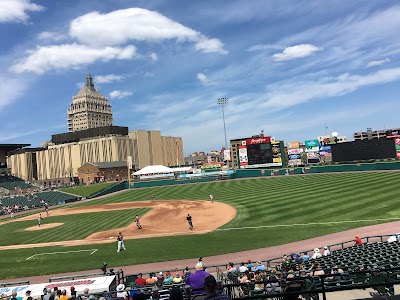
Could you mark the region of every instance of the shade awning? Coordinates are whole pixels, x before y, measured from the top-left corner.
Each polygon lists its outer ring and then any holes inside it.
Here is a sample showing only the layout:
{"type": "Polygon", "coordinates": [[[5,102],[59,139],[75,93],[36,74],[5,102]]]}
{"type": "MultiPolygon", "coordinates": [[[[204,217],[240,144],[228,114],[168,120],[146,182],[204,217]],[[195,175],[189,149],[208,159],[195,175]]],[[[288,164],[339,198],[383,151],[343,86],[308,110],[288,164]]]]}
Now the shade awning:
{"type": "Polygon", "coordinates": [[[147,166],[144,168],[132,174],[135,175],[141,175],[154,174],[167,173],[171,173],[175,172],[171,168],[160,165],[150,165],[152,166],[147,166]]]}

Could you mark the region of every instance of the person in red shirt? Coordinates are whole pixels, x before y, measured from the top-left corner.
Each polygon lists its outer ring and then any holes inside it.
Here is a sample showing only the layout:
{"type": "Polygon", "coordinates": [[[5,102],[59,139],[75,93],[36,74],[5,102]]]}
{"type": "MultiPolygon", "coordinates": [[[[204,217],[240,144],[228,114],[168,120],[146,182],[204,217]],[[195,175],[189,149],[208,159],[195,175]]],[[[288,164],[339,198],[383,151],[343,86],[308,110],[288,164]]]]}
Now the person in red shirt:
{"type": "Polygon", "coordinates": [[[142,273],[140,273],[139,272],[138,277],[134,282],[135,287],[136,286],[139,285],[140,287],[144,287],[142,286],[146,285],[146,281],[143,277],[142,279],[142,273]]]}
{"type": "Polygon", "coordinates": [[[360,239],[358,235],[355,235],[355,245],[359,245],[362,244],[362,240],[360,239]]]}

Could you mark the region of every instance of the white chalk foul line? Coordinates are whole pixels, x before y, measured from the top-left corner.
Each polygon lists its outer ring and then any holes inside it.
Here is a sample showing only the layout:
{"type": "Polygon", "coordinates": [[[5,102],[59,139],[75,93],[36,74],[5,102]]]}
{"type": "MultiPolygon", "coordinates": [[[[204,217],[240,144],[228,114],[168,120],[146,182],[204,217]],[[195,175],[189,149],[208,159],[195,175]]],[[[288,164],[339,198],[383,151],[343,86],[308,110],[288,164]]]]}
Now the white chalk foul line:
{"type": "Polygon", "coordinates": [[[35,254],[27,258],[26,260],[28,260],[36,256],[45,255],[62,254],[70,253],[87,252],[91,252],[90,255],[95,253],[99,249],[88,249],[86,250],[75,250],[60,252],[42,253],[35,254]]]}

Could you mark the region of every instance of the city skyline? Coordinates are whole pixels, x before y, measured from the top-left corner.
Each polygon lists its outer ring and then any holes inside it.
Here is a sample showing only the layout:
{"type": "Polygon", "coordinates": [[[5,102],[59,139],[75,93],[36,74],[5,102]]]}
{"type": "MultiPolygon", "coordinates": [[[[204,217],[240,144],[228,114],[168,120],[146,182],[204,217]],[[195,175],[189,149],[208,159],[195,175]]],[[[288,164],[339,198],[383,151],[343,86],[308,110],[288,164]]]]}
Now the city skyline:
{"type": "Polygon", "coordinates": [[[67,111],[73,98],[84,84],[88,70],[92,73],[94,83],[101,93],[108,98],[113,108],[113,126],[127,126],[131,129],[159,130],[168,136],[182,136],[185,156],[202,149],[221,149],[225,143],[221,106],[217,105],[217,98],[228,97],[230,103],[224,106],[227,140],[258,135],[263,129],[265,134],[286,142],[310,139],[333,132],[352,138],[354,132],[399,127],[397,112],[400,74],[399,55],[400,6],[390,1],[367,2],[317,1],[233,1],[222,3],[211,1],[194,2],[178,1],[73,1],[15,0],[0,2],[0,35],[5,42],[0,45],[0,110],[2,117],[0,143],[29,143],[35,146],[50,140],[52,134],[67,132],[67,111]]]}

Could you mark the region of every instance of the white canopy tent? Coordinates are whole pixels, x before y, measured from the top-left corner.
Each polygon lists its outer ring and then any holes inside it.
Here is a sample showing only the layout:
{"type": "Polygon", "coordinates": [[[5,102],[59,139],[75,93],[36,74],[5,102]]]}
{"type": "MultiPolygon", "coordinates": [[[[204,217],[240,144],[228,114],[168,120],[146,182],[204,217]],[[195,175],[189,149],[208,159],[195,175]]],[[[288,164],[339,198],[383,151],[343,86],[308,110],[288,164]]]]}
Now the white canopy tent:
{"type": "Polygon", "coordinates": [[[147,175],[158,174],[173,173],[174,171],[173,169],[160,165],[150,165],[152,166],[147,166],[140,170],[132,174],[135,176],[147,175]]]}
{"type": "Polygon", "coordinates": [[[170,168],[174,171],[172,172],[191,172],[193,171],[192,167],[177,167],[175,168],[170,168]]]}

